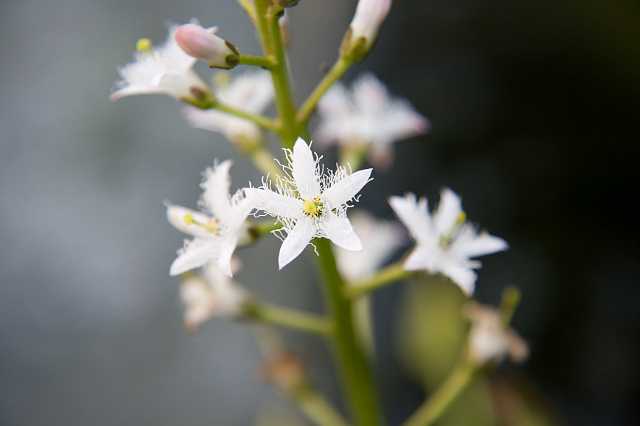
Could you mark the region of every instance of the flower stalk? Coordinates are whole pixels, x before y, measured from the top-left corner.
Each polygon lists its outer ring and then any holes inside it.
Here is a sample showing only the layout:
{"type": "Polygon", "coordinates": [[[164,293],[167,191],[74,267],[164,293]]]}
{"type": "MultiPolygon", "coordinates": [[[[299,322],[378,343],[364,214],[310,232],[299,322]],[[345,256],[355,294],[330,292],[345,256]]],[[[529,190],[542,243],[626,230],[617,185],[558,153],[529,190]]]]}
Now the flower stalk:
{"type": "Polygon", "coordinates": [[[341,56],[335,63],[330,70],[305,101],[297,113],[297,120],[302,126],[306,125],[320,100],[327,91],[343,76],[353,63],[350,59],[341,56]]]}
{"type": "Polygon", "coordinates": [[[319,316],[307,313],[263,303],[249,302],[244,306],[243,311],[244,318],[267,324],[280,326],[314,334],[327,335],[331,334],[331,323],[326,319],[319,316]]]}
{"type": "Polygon", "coordinates": [[[349,298],[356,299],[380,288],[410,277],[412,273],[410,271],[406,271],[402,263],[398,262],[390,265],[380,271],[371,277],[363,280],[353,282],[346,291],[349,298]]]}
{"type": "Polygon", "coordinates": [[[380,424],[381,418],[376,390],[368,358],[358,338],[355,327],[353,311],[354,307],[353,302],[345,296],[346,284],[338,270],[332,249],[327,239],[316,239],[314,243],[318,253],[318,264],[324,284],[325,297],[334,329],[331,335],[335,357],[342,382],[353,417],[353,424],[357,426],[372,426],[380,424]]]}

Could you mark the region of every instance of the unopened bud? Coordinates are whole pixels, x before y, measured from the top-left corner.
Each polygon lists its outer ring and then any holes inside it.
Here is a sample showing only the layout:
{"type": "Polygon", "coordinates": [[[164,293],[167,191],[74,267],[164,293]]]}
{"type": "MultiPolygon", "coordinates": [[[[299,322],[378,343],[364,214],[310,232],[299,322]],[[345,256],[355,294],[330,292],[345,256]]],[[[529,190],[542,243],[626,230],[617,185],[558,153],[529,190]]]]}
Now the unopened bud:
{"type": "Polygon", "coordinates": [[[288,392],[294,392],[304,384],[305,378],[304,366],[300,359],[295,355],[289,352],[281,352],[270,356],[263,365],[262,370],[263,377],[270,382],[283,391],[288,392]]]}
{"type": "Polygon", "coordinates": [[[341,48],[341,52],[342,56],[349,57],[354,60],[359,60],[363,58],[370,49],[376,38],[380,27],[389,12],[391,5],[391,0],[359,0],[356,11],[349,30],[345,36],[341,48]]]}
{"type": "Polygon", "coordinates": [[[187,24],[178,27],[175,33],[175,37],[176,41],[183,51],[192,57],[206,61],[210,67],[229,69],[237,66],[239,53],[233,44],[220,37],[215,34],[217,28],[206,29],[196,24],[187,24]]]}

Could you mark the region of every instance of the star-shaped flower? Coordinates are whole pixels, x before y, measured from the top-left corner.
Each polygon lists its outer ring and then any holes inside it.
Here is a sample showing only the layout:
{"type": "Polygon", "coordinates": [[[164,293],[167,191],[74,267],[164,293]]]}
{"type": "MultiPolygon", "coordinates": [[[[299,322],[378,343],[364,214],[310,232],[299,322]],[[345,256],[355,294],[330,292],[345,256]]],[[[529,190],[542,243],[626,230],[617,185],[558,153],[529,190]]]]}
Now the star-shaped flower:
{"type": "MultiPolygon", "coordinates": [[[[222,103],[255,114],[262,113],[272,100],[274,92],[270,74],[264,71],[247,72],[233,79],[232,81],[218,84],[215,91],[216,98],[222,103]]],[[[192,107],[186,107],[183,114],[193,127],[224,134],[229,140],[241,142],[246,140],[255,141],[260,137],[260,131],[257,125],[249,121],[215,110],[203,110],[192,107]]]]}
{"type": "Polygon", "coordinates": [[[513,362],[522,362],[527,358],[529,350],[525,341],[513,330],[504,324],[498,311],[490,307],[475,303],[471,303],[465,309],[464,313],[472,321],[469,337],[469,354],[474,361],[480,365],[490,361],[499,361],[508,354],[513,362]]]}
{"type": "Polygon", "coordinates": [[[200,203],[205,213],[198,212],[179,206],[169,205],[167,209],[168,220],[174,227],[195,237],[186,243],[183,249],[179,250],[178,256],[171,266],[170,275],[176,275],[201,266],[209,262],[214,262],[220,270],[230,276],[232,275],[231,258],[240,238],[244,235],[244,223],[252,208],[250,201],[246,198],[243,190],[239,190],[231,197],[229,193],[230,185],[229,170],[232,164],[228,159],[205,172],[205,178],[202,184],[203,192],[200,203]]]}
{"type": "Polygon", "coordinates": [[[208,92],[208,87],[192,69],[196,59],[186,54],[177,44],[174,37],[177,26],[172,26],[165,44],[153,49],[148,39],[141,39],[138,43],[138,51],[135,55],[135,61],[128,64],[118,70],[121,80],[116,83],[116,89],[110,97],[114,101],[130,95],[155,94],[165,94],[179,99],[191,97],[193,89],[203,92],[208,92]]]}
{"type": "Polygon", "coordinates": [[[328,238],[335,244],[345,249],[357,251],[362,249],[361,241],[354,231],[345,212],[357,198],[357,194],[370,180],[372,169],[361,170],[351,174],[345,168],[338,166],[335,172],[326,170],[318,164],[320,158],[313,153],[305,141],[299,138],[296,142],[292,151],[285,150],[288,165],[282,166],[285,177],[277,184],[276,191],[271,190],[267,182],[260,188],[250,188],[245,190],[257,209],[277,218],[283,225],[283,229],[286,234],[281,247],[278,260],[280,270],[297,257],[314,238],[328,238]]]}
{"type": "Polygon", "coordinates": [[[324,144],[336,143],[345,147],[362,147],[368,151],[371,163],[377,167],[384,167],[389,165],[393,157],[391,144],[396,141],[421,134],[426,132],[430,125],[428,120],[417,112],[406,100],[391,98],[383,84],[371,74],[366,74],[355,82],[351,93],[339,82],[320,100],[319,107],[321,123],[318,129],[319,141],[324,144]]]}
{"type": "Polygon", "coordinates": [[[452,190],[444,189],[441,194],[440,203],[432,217],[429,213],[425,197],[418,201],[414,194],[409,194],[404,197],[391,197],[389,203],[417,243],[417,246],[405,262],[405,269],[410,270],[424,270],[434,273],[442,273],[456,283],[468,295],[473,293],[477,274],[472,270],[480,268],[481,263],[470,258],[489,254],[507,249],[508,245],[504,240],[490,235],[485,232],[478,234],[472,225],[465,222],[465,215],[461,208],[460,198],[452,190]]]}
{"type": "Polygon", "coordinates": [[[184,323],[186,328],[191,331],[195,331],[200,325],[214,317],[234,317],[240,314],[249,297],[247,292],[233,281],[213,264],[208,264],[204,269],[204,275],[191,275],[186,277],[181,284],[180,297],[184,307],[184,323]]]}

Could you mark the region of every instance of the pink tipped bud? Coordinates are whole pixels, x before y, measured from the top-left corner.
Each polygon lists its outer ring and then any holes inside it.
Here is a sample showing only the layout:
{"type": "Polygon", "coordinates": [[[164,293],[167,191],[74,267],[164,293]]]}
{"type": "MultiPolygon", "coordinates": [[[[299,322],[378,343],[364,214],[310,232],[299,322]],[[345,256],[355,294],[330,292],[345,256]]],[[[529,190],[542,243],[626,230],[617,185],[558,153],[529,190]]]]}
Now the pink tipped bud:
{"type": "Polygon", "coordinates": [[[369,46],[376,38],[379,28],[389,12],[391,5],[391,0],[360,0],[358,4],[354,17],[351,23],[352,38],[356,40],[362,37],[366,39],[366,42],[369,46]]]}
{"type": "Polygon", "coordinates": [[[238,52],[233,45],[215,34],[217,28],[206,29],[196,24],[186,24],[177,28],[175,35],[176,42],[182,49],[186,53],[192,57],[206,61],[210,67],[224,68],[227,69],[232,68],[238,63],[238,52]]]}

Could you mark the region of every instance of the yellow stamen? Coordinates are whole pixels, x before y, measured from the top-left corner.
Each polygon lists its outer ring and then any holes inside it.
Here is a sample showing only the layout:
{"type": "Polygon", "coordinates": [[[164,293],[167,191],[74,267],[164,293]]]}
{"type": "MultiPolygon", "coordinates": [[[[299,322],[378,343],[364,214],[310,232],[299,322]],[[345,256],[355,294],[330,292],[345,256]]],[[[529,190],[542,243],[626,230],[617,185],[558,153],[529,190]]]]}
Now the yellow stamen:
{"type": "Polygon", "coordinates": [[[322,214],[324,206],[320,198],[315,196],[313,199],[304,200],[303,205],[303,211],[306,215],[314,217],[318,217],[322,214]]]}
{"type": "Polygon", "coordinates": [[[456,219],[456,224],[458,225],[463,224],[466,220],[466,213],[462,211],[462,213],[461,211],[456,219]]]}
{"type": "Polygon", "coordinates": [[[148,53],[152,50],[153,46],[151,40],[148,38],[140,38],[136,43],[136,50],[139,52],[144,53],[148,53]]]}
{"type": "Polygon", "coordinates": [[[191,225],[195,223],[195,220],[192,214],[190,213],[186,213],[183,218],[183,220],[187,225],[191,225]]]}

